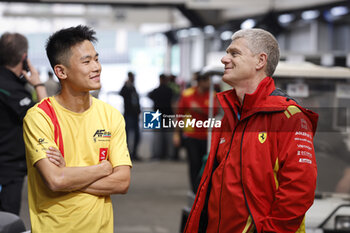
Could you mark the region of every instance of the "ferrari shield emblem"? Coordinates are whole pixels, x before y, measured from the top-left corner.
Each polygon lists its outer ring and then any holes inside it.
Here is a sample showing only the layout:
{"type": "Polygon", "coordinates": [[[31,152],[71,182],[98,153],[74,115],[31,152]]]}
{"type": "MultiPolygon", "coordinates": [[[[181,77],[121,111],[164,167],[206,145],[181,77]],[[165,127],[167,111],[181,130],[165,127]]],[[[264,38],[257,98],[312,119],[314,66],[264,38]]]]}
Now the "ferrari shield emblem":
{"type": "Polygon", "coordinates": [[[260,143],[264,143],[265,142],[267,137],[267,133],[265,132],[260,132],[258,136],[259,141],[260,143]]]}

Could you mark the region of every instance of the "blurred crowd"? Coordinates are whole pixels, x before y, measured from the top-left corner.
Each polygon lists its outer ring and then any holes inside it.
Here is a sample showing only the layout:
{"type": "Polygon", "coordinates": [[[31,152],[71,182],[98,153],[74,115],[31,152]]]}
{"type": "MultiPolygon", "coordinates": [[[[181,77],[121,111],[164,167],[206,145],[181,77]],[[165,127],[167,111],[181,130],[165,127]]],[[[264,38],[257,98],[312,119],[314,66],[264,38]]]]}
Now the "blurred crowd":
{"type": "MultiPolygon", "coordinates": [[[[208,119],[209,109],[209,97],[210,81],[208,75],[204,75],[199,72],[195,72],[188,83],[179,82],[176,76],[172,74],[171,75],[159,74],[159,85],[146,95],[153,103],[153,112],[159,112],[165,116],[172,116],[172,120],[178,121],[183,120],[184,116],[200,120],[204,120],[208,119]]],[[[189,178],[192,190],[195,194],[199,180],[199,175],[205,155],[207,154],[207,130],[193,128],[185,128],[175,127],[170,129],[161,127],[159,129],[151,130],[153,138],[150,161],[160,161],[167,160],[176,161],[180,160],[180,149],[184,148],[186,152],[186,157],[189,167],[189,178]]],[[[128,72],[128,78],[119,93],[124,98],[124,116],[126,123],[126,128],[128,144],[132,160],[137,161],[146,161],[137,149],[141,141],[142,119],[142,108],[140,104],[140,97],[135,87],[135,74],[132,72],[128,72]]],[[[220,91],[217,85],[214,91],[220,91]]],[[[218,106],[214,100],[215,106],[218,106]]]]}

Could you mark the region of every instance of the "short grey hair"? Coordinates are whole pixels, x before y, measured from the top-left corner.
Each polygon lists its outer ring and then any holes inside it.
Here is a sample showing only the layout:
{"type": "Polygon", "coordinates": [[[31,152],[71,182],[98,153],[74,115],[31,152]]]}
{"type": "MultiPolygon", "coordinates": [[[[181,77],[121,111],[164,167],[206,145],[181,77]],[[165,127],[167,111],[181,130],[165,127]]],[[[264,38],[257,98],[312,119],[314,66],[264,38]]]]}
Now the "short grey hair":
{"type": "Polygon", "coordinates": [[[265,30],[256,28],[251,29],[243,29],[238,31],[234,33],[232,37],[232,41],[236,40],[240,38],[244,38],[247,42],[247,45],[253,54],[266,53],[267,55],[267,66],[265,71],[267,76],[272,76],[278,64],[280,55],[278,43],[276,39],[272,34],[265,30]]]}

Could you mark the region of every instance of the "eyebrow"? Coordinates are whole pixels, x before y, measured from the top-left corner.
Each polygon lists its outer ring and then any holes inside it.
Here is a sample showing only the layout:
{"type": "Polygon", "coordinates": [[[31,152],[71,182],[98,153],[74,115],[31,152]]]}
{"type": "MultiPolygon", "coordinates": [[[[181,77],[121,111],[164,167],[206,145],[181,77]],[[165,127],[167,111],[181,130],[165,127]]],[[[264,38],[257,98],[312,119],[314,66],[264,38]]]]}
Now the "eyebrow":
{"type": "Polygon", "coordinates": [[[241,53],[241,51],[239,49],[235,48],[230,48],[230,47],[226,49],[226,53],[233,52],[241,53]]]}
{"type": "MultiPolygon", "coordinates": [[[[90,59],[93,57],[91,55],[88,55],[81,57],[80,60],[90,59]]],[[[99,55],[97,52],[94,57],[98,57],[99,55]]]]}

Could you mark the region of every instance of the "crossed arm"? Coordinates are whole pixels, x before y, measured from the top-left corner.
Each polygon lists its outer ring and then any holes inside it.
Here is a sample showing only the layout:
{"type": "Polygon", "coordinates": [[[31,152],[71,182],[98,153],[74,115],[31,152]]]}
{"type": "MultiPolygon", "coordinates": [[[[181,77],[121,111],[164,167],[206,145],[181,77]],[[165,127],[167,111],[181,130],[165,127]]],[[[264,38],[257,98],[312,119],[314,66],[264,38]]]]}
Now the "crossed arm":
{"type": "Polygon", "coordinates": [[[47,158],[39,160],[35,165],[49,189],[56,192],[61,191],[75,191],[79,190],[85,192],[95,195],[126,194],[130,183],[130,166],[119,166],[112,168],[110,161],[103,160],[100,164],[83,167],[66,167],[64,159],[61,154],[60,151],[54,148],[50,148],[47,152],[47,158]]]}

